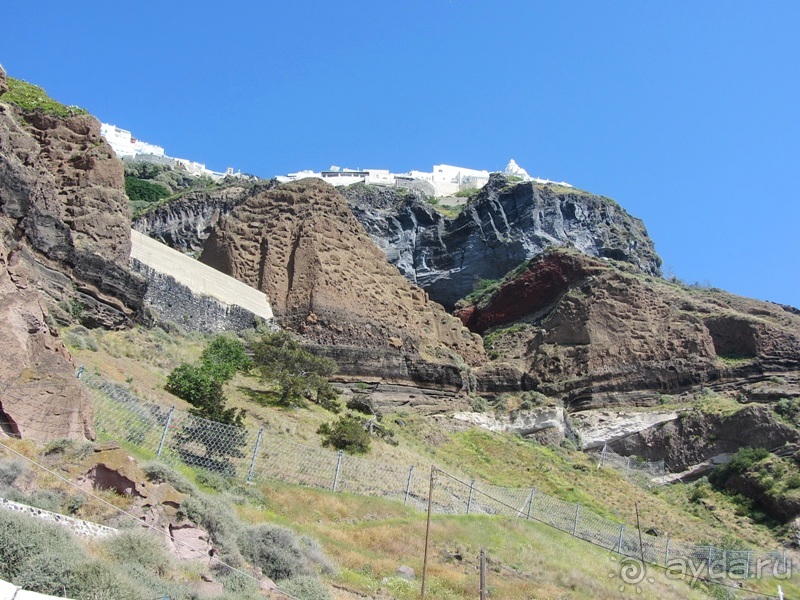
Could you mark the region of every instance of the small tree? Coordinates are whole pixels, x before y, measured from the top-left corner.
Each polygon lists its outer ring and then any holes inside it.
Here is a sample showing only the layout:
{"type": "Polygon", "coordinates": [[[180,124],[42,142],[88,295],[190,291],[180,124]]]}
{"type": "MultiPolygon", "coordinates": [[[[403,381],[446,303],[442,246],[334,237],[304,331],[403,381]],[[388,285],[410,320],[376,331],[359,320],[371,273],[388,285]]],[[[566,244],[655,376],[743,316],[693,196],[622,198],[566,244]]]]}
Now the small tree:
{"type": "Polygon", "coordinates": [[[336,365],[332,360],[317,356],[303,349],[297,341],[287,332],[283,331],[267,335],[252,344],[253,361],[264,380],[277,383],[280,396],[279,401],[283,406],[303,406],[303,397],[309,397],[327,408],[337,411],[338,405],[334,400],[336,393],[326,379],[336,371],[336,365]]]}
{"type": "Polygon", "coordinates": [[[351,415],[344,415],[333,423],[325,423],[320,426],[317,433],[323,436],[323,446],[330,446],[347,452],[353,454],[362,454],[368,452],[370,448],[370,434],[364,429],[364,421],[358,417],[351,415]]]}
{"type": "Polygon", "coordinates": [[[205,349],[201,355],[201,362],[206,371],[216,379],[224,383],[229,380],[239,371],[248,371],[253,364],[246,353],[245,345],[238,339],[225,336],[217,336],[205,349]]]}

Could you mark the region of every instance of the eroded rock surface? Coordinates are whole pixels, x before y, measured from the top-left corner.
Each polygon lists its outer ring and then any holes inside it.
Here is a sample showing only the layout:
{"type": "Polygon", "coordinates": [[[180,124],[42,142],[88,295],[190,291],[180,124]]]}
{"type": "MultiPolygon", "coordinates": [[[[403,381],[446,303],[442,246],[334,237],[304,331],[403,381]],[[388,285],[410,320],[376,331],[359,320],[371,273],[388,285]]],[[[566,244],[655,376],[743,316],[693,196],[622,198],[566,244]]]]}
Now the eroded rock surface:
{"type": "Polygon", "coordinates": [[[422,381],[461,388],[461,366],[465,363],[479,364],[484,357],[481,341],[435,303],[430,301],[426,293],[403,278],[371,241],[350,211],[344,198],[331,186],[315,179],[286,184],[249,197],[226,217],[210,236],[200,260],[266,293],[279,323],[303,334],[307,340],[323,348],[336,359],[343,372],[380,375],[395,381],[422,381]]]}
{"type": "Polygon", "coordinates": [[[630,216],[612,200],[576,190],[535,185],[531,182],[512,184],[501,174],[493,174],[489,182],[456,219],[448,219],[412,193],[394,193],[357,186],[344,189],[354,213],[375,242],[404,276],[427,291],[431,298],[450,309],[461,298],[470,293],[481,279],[495,279],[549,247],[567,245],[594,256],[626,261],[643,273],[659,276],[661,262],[641,221],[630,216]]]}
{"type": "Polygon", "coordinates": [[[573,251],[560,250],[543,253],[489,297],[456,311],[466,325],[486,334],[490,355],[495,359],[476,374],[481,389],[532,389],[563,400],[572,411],[590,408],[657,405],[661,394],[671,394],[704,385],[742,389],[766,379],[769,374],[782,374],[781,393],[790,392],[800,370],[800,318],[778,305],[742,298],[722,291],[692,288],[626,270],[624,263],[606,262],[573,251]]]}

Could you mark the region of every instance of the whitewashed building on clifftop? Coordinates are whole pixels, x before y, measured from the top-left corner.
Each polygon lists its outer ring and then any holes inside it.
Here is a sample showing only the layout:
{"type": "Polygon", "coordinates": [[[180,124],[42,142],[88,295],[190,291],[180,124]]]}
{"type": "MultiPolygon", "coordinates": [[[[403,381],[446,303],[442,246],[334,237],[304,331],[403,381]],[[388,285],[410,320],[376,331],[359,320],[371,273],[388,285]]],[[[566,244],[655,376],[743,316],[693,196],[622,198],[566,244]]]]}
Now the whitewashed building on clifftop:
{"type": "MultiPolygon", "coordinates": [[[[486,170],[478,170],[444,164],[434,165],[431,172],[414,170],[404,173],[393,173],[384,169],[352,169],[333,166],[323,171],[303,170],[283,176],[277,176],[278,181],[283,182],[295,181],[306,178],[317,178],[338,187],[359,183],[391,187],[400,187],[417,189],[429,196],[442,197],[451,196],[461,191],[471,189],[479,189],[488,183],[490,172],[486,170]]],[[[565,182],[555,182],[547,179],[533,178],[512,159],[505,168],[505,175],[519,177],[526,181],[533,181],[539,183],[555,183],[568,187],[573,187],[565,182]]]]}

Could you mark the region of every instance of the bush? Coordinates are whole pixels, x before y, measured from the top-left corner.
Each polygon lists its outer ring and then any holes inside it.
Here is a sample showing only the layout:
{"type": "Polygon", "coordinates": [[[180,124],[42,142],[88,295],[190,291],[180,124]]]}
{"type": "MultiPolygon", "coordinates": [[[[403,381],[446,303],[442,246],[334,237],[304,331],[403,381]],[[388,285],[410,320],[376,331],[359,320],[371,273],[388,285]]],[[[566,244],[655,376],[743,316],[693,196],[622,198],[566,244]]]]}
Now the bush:
{"type": "Polygon", "coordinates": [[[83,554],[48,551],[42,554],[32,556],[23,562],[14,581],[19,586],[26,590],[56,596],[64,596],[70,582],[71,575],[76,568],[84,559],[83,554]]]}
{"type": "Polygon", "coordinates": [[[305,575],[290,578],[282,582],[280,586],[281,591],[303,600],[333,600],[333,596],[327,586],[316,577],[305,575]]]}
{"type": "Polygon", "coordinates": [[[161,463],[153,461],[143,465],[142,469],[149,480],[157,483],[164,482],[171,484],[176,490],[183,493],[192,495],[197,493],[197,489],[188,479],[178,472],[171,468],[161,463]]]}
{"type": "Polygon", "coordinates": [[[354,454],[362,454],[368,452],[370,448],[370,438],[369,433],[365,430],[361,419],[351,415],[347,415],[339,418],[337,422],[322,424],[317,431],[323,438],[323,446],[327,447],[331,446],[338,449],[354,454]]]}
{"type": "Polygon", "coordinates": [[[99,347],[97,343],[94,339],[88,332],[84,333],[77,331],[68,331],[63,338],[66,345],[72,348],[82,350],[89,350],[93,352],[98,351],[99,347]]]}
{"type": "Polygon", "coordinates": [[[125,176],[125,192],[130,200],[136,202],[146,202],[150,203],[159,201],[170,196],[170,192],[162,185],[145,180],[129,176],[125,176]]]}
{"type": "Polygon", "coordinates": [[[473,411],[481,413],[488,410],[488,403],[484,397],[477,396],[470,399],[470,404],[473,411]]]}
{"type": "Polygon", "coordinates": [[[14,580],[25,567],[25,562],[30,558],[47,553],[71,557],[79,557],[84,554],[68,530],[58,524],[45,522],[23,514],[4,510],[0,510],[0,577],[7,580],[14,580]]]}
{"type": "Polygon", "coordinates": [[[126,575],[122,567],[117,566],[98,561],[93,561],[82,564],[74,570],[66,591],[69,598],[88,598],[100,600],[140,600],[146,597],[144,590],[134,581],[126,575]]]}
{"type": "Polygon", "coordinates": [[[291,530],[282,527],[269,524],[263,524],[249,528],[240,539],[240,547],[243,554],[252,564],[262,569],[264,574],[275,581],[286,579],[309,572],[304,554],[296,536],[291,530]]]}
{"type": "Polygon", "coordinates": [[[245,371],[251,369],[252,363],[246,353],[244,345],[241,341],[235,338],[224,336],[217,336],[202,352],[200,360],[206,371],[215,379],[221,382],[227,382],[240,370],[245,371]]]}
{"type": "Polygon", "coordinates": [[[0,461],[0,486],[10,486],[14,484],[18,477],[27,471],[27,467],[22,460],[14,459],[16,460],[4,460],[0,461]]]}
{"type": "Polygon", "coordinates": [[[770,456],[770,452],[764,448],[743,447],[736,452],[728,463],[716,467],[709,476],[709,481],[713,484],[719,486],[724,485],[730,478],[743,474],[747,471],[755,464],[765,459],[770,456]]]}
{"type": "Polygon", "coordinates": [[[213,497],[202,495],[193,495],[182,502],[180,509],[182,516],[204,528],[209,534],[213,543],[220,551],[222,560],[236,567],[242,564],[242,556],[240,552],[238,542],[243,532],[243,526],[232,508],[231,504],[225,496],[213,497]]]}
{"type": "Polygon", "coordinates": [[[105,539],[102,544],[111,558],[116,562],[127,565],[138,565],[148,571],[163,576],[167,571],[171,562],[168,552],[161,537],[151,531],[143,529],[130,529],[105,539]]]}

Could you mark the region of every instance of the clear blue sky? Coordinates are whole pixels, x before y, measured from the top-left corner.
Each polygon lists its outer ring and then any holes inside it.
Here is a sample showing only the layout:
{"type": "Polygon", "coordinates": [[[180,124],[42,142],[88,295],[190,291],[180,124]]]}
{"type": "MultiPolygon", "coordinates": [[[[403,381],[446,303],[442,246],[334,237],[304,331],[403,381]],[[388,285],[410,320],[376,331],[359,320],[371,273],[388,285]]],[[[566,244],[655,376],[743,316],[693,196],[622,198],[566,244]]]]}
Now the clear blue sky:
{"type": "Polygon", "coordinates": [[[327,2],[266,0],[245,2],[15,2],[3,10],[0,60],[9,74],[41,85],[59,101],[84,106],[99,118],[133,131],[141,139],[164,146],[171,155],[198,160],[217,170],[230,166],[265,177],[306,168],[349,167],[429,170],[435,162],[496,170],[513,158],[531,174],[564,181],[613,199],[645,222],[667,269],[686,281],[708,283],[739,294],[800,306],[800,202],[797,179],[800,167],[800,1],[649,1],[424,0],[327,2]]]}

